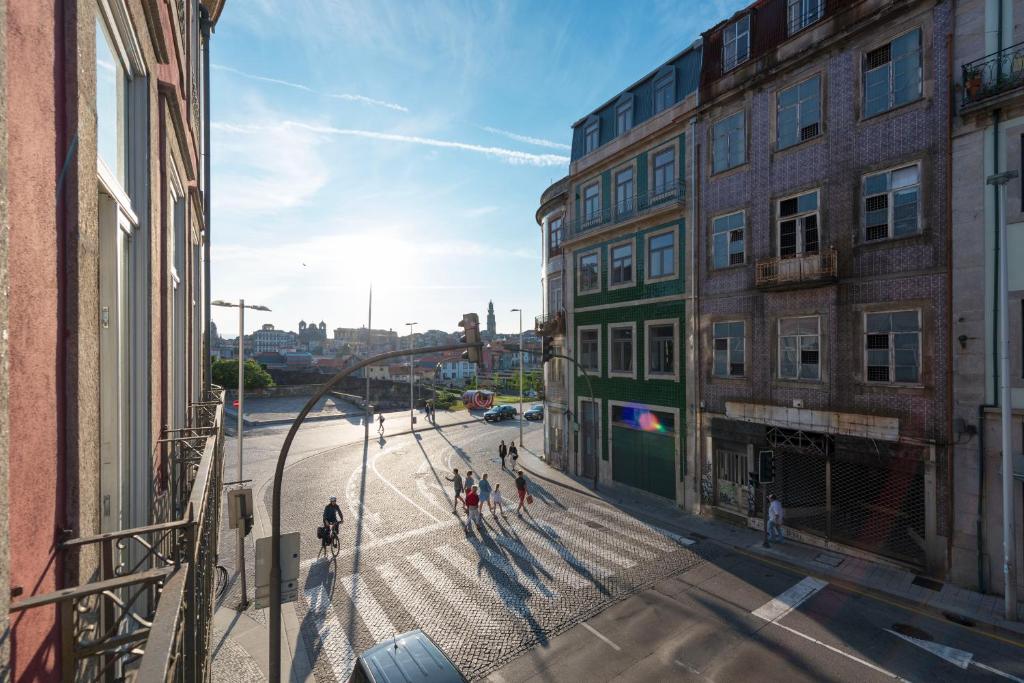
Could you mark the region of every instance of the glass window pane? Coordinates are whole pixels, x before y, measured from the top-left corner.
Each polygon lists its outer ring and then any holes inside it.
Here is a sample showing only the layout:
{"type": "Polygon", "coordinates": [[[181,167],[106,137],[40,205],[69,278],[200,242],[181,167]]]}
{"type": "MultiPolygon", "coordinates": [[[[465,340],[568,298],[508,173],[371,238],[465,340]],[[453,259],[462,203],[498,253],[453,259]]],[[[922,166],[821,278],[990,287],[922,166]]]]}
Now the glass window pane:
{"type": "Polygon", "coordinates": [[[800,212],[813,211],[817,209],[818,199],[817,192],[813,192],[802,195],[798,198],[798,211],[800,212]]]}
{"type": "Polygon", "coordinates": [[[906,55],[917,51],[919,47],[920,37],[920,30],[914,30],[895,39],[891,44],[891,53],[894,58],[902,55],[906,55]]]}
{"type": "Polygon", "coordinates": [[[796,104],[799,98],[799,91],[797,87],[794,87],[781,91],[779,95],[779,107],[787,107],[796,104]]]}
{"type": "Polygon", "coordinates": [[[892,330],[896,332],[908,332],[913,331],[915,332],[919,330],[919,317],[917,311],[902,311],[904,312],[893,313],[891,317],[892,319],[892,330]]]}
{"type": "Polygon", "coordinates": [[[888,332],[892,329],[891,314],[885,313],[880,313],[876,314],[868,314],[866,317],[866,328],[868,333],[873,333],[888,332]]]}
{"type": "Polygon", "coordinates": [[[894,193],[894,208],[893,212],[894,222],[894,235],[914,234],[918,230],[918,213],[917,188],[894,193]]]}
{"type": "Polygon", "coordinates": [[[729,265],[729,253],[728,249],[729,245],[727,234],[716,234],[714,237],[713,259],[715,268],[723,268],[729,265]]]}
{"type": "Polygon", "coordinates": [[[890,64],[868,71],[865,75],[865,115],[870,116],[884,111],[889,108],[889,84],[890,64]]]}
{"type": "Polygon", "coordinates": [[[126,77],[121,61],[116,55],[101,19],[97,18],[95,27],[96,35],[96,102],[97,124],[97,152],[107,167],[120,182],[124,185],[124,144],[123,133],[124,129],[126,77]]]}
{"type": "Polygon", "coordinates": [[[744,335],[745,333],[744,328],[745,326],[743,322],[734,322],[729,325],[729,335],[734,338],[734,344],[737,344],[741,349],[743,346],[744,335]]]}
{"type": "Polygon", "coordinates": [[[870,175],[865,178],[864,189],[865,195],[872,195],[882,193],[887,191],[889,186],[888,177],[888,173],[879,173],[881,174],[870,175]]]}
{"type": "Polygon", "coordinates": [[[896,189],[918,184],[919,180],[919,167],[915,165],[905,168],[894,170],[891,175],[891,188],[896,189]]]}
{"type": "Polygon", "coordinates": [[[723,351],[716,351],[714,355],[714,374],[717,376],[726,376],[727,374],[728,363],[727,358],[727,353],[723,351]]]}
{"type": "Polygon", "coordinates": [[[801,101],[817,100],[820,87],[820,76],[816,76],[797,86],[799,89],[799,97],[801,101]]]}
{"type": "Polygon", "coordinates": [[[915,383],[918,381],[919,372],[917,366],[905,366],[897,365],[895,368],[894,381],[898,382],[915,383]]]}
{"type": "Polygon", "coordinates": [[[780,336],[789,336],[797,334],[798,328],[798,322],[794,319],[782,319],[779,323],[779,332],[780,336]]]}

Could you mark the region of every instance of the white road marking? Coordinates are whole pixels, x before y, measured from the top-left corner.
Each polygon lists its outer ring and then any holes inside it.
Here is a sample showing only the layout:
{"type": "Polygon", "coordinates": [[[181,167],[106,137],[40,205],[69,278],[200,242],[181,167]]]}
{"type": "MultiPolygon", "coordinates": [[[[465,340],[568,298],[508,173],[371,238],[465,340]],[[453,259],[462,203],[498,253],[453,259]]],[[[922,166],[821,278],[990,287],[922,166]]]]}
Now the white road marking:
{"type": "Polygon", "coordinates": [[[991,673],[1018,683],[1024,683],[1024,679],[1018,677],[1007,673],[989,666],[976,661],[972,661],[971,664],[976,667],[982,669],[991,673]]]}
{"type": "MultiPolygon", "coordinates": [[[[594,512],[622,523],[625,528],[619,529],[621,533],[627,533],[630,526],[637,526],[651,533],[654,537],[661,536],[682,545],[687,546],[695,544],[694,540],[638,519],[607,505],[594,502],[586,502],[585,506],[594,512]]],[[[674,544],[659,542],[652,539],[638,539],[642,542],[653,544],[665,550],[675,550],[674,544]]]]}
{"type": "Polygon", "coordinates": [[[320,643],[318,658],[326,661],[338,682],[348,681],[354,667],[356,654],[331,606],[329,594],[323,585],[318,585],[305,591],[306,598],[309,605],[309,611],[306,618],[312,620],[320,643]]]}
{"type": "MultiPolygon", "coordinates": [[[[464,588],[459,586],[446,574],[422,554],[416,553],[405,557],[406,561],[413,565],[416,569],[431,586],[432,590],[446,596],[454,595],[467,592],[464,588]]],[[[491,619],[487,619],[481,624],[478,619],[475,628],[481,638],[499,637],[504,628],[501,624],[491,619]]],[[[498,606],[490,604],[490,600],[478,599],[474,608],[484,614],[490,613],[498,606]]],[[[450,614],[454,619],[463,619],[468,618],[456,607],[450,614]]]]}
{"type": "Polygon", "coordinates": [[[363,530],[372,538],[376,536],[371,527],[374,525],[379,525],[381,521],[378,515],[368,511],[360,499],[359,488],[357,481],[359,475],[364,469],[360,464],[352,473],[349,478],[346,488],[346,502],[354,521],[364,521],[363,530]]]}
{"type": "Polygon", "coordinates": [[[700,671],[688,664],[678,659],[674,659],[673,663],[682,668],[692,673],[697,675],[701,675],[700,671]]]}
{"type": "MultiPolygon", "coordinates": [[[[538,521],[537,525],[546,532],[558,542],[567,547],[580,548],[596,556],[627,569],[636,565],[636,561],[622,555],[607,547],[599,545],[580,537],[560,534],[552,523],[538,521]]],[[[562,522],[561,526],[571,526],[562,522]]]]}
{"type": "Polygon", "coordinates": [[[525,618],[531,616],[531,611],[524,605],[523,596],[519,595],[513,586],[509,585],[493,576],[485,569],[481,567],[479,571],[476,563],[457,552],[453,552],[443,545],[435,550],[443,557],[460,573],[472,582],[477,584],[486,591],[488,588],[503,604],[505,608],[520,618],[525,618]]]}
{"type": "Polygon", "coordinates": [[[423,498],[436,507],[446,512],[451,512],[452,508],[451,501],[448,497],[443,486],[438,486],[437,489],[445,500],[444,504],[431,492],[431,488],[427,481],[426,481],[418,475],[425,474],[431,470],[431,464],[429,460],[425,460],[417,470],[415,479],[417,487],[423,498]]]}
{"type": "Polygon", "coordinates": [[[544,598],[552,599],[557,593],[544,584],[536,572],[518,571],[515,564],[499,552],[492,549],[476,538],[471,536],[469,540],[470,544],[476,551],[483,561],[487,562],[501,570],[513,581],[520,583],[529,582],[544,598]]]}
{"type": "Polygon", "coordinates": [[[611,647],[616,651],[621,651],[621,648],[616,644],[598,631],[585,622],[581,622],[581,625],[602,641],[611,647]]]}
{"type": "Polygon", "coordinates": [[[353,603],[355,610],[360,616],[377,643],[395,634],[396,630],[389,618],[375,598],[361,575],[357,573],[343,578],[337,582],[349,596],[353,603]]]}
{"type": "Polygon", "coordinates": [[[974,660],[974,653],[931,641],[911,637],[889,629],[883,630],[922,649],[964,670],[968,669],[972,665],[988,672],[1018,683],[1024,683],[1023,679],[974,660]]]}
{"type": "Polygon", "coordinates": [[[554,559],[556,553],[545,548],[540,548],[537,552],[528,548],[520,541],[500,534],[492,537],[495,541],[509,552],[519,558],[520,562],[529,566],[536,567],[543,572],[545,576],[550,576],[575,588],[580,588],[590,585],[592,582],[575,570],[567,570],[559,557],[557,561],[561,568],[554,567],[543,561],[539,555],[543,554],[554,559]]]}
{"type": "Polygon", "coordinates": [[[827,649],[835,653],[867,667],[892,679],[906,683],[909,683],[908,679],[903,678],[894,673],[880,667],[872,663],[819,640],[776,621],[771,621],[769,623],[790,633],[827,649]]]}
{"type": "MultiPolygon", "coordinates": [[[[564,562],[568,564],[585,580],[583,585],[594,582],[600,577],[613,574],[614,570],[593,560],[584,560],[578,557],[568,549],[559,541],[548,534],[542,529],[538,530],[528,527],[536,536],[540,536],[548,542],[548,546],[540,545],[536,546],[543,551],[558,555],[564,562]]],[[[503,538],[499,536],[495,538],[500,542],[503,538]]]]}
{"type": "Polygon", "coordinates": [[[752,612],[756,616],[770,622],[774,622],[782,618],[802,603],[826,586],[828,583],[812,577],[807,577],[752,612]]]}
{"type": "Polygon", "coordinates": [[[372,468],[379,478],[396,493],[416,508],[435,521],[441,522],[435,515],[419,505],[381,474],[377,467],[377,462],[380,458],[389,453],[389,451],[384,451],[374,456],[371,462],[372,468]]]}

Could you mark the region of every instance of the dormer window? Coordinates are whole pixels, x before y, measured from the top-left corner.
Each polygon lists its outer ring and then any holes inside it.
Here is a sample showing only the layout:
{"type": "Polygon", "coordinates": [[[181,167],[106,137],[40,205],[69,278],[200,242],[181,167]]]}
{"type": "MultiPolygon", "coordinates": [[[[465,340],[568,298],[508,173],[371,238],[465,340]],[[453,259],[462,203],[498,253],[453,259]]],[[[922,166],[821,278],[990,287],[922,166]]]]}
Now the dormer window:
{"type": "Polygon", "coordinates": [[[599,144],[599,119],[595,116],[590,119],[586,124],[584,131],[584,153],[588,154],[596,150],[599,144]]]}
{"type": "Polygon", "coordinates": [[[750,37],[750,16],[748,15],[725,27],[723,34],[723,72],[729,71],[749,59],[750,37]]]}
{"type": "Polygon", "coordinates": [[[659,70],[654,82],[654,113],[656,114],[667,109],[673,105],[675,101],[675,76],[674,67],[670,65],[659,70]]]}
{"type": "Polygon", "coordinates": [[[792,35],[798,32],[820,20],[823,16],[824,12],[824,0],[787,0],[787,16],[788,34],[792,35]]]}
{"type": "Polygon", "coordinates": [[[621,97],[616,107],[616,135],[621,135],[629,130],[633,127],[633,98],[632,94],[628,94],[621,97]]]}

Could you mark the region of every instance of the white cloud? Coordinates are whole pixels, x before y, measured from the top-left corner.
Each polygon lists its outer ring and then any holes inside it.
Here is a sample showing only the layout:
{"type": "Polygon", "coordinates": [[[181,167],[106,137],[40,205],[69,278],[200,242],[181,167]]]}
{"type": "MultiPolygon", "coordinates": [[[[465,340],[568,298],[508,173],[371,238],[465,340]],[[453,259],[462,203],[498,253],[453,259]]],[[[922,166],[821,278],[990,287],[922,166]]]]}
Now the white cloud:
{"type": "Polygon", "coordinates": [[[302,84],[284,80],[247,73],[234,68],[222,65],[213,64],[210,68],[234,74],[247,79],[275,84],[321,96],[340,100],[357,102],[386,108],[402,112],[409,112],[408,108],[401,105],[356,94],[344,93],[330,93],[314,89],[302,84]]]}
{"type": "Polygon", "coordinates": [[[524,135],[501,129],[487,126],[483,126],[482,130],[492,133],[504,136],[510,139],[525,143],[548,148],[565,150],[567,151],[571,149],[570,145],[559,143],[545,139],[524,135]]]}
{"type": "Polygon", "coordinates": [[[303,130],[313,133],[335,136],[347,136],[413,144],[430,147],[456,149],[477,153],[496,158],[513,165],[529,165],[543,167],[568,165],[569,157],[553,154],[538,154],[503,148],[416,136],[355,129],[347,129],[330,126],[293,121],[284,121],[271,126],[256,124],[232,124],[220,122],[212,124],[214,129],[238,133],[263,133],[273,130],[303,130]]]}
{"type": "Polygon", "coordinates": [[[462,212],[465,217],[470,218],[478,218],[496,212],[499,208],[496,206],[482,206],[480,207],[470,208],[462,212]]]}

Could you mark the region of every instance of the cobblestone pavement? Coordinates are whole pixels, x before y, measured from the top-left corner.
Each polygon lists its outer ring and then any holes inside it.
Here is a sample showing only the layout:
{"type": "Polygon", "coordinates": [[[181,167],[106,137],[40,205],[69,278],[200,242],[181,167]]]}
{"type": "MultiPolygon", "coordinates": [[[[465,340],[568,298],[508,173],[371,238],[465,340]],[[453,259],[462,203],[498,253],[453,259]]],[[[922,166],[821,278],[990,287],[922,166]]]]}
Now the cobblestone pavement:
{"type": "MultiPolygon", "coordinates": [[[[283,531],[302,531],[302,589],[297,611],[318,681],[347,681],[357,654],[375,643],[416,627],[426,630],[468,679],[479,679],[533,647],[666,576],[691,568],[702,561],[686,547],[694,541],[663,531],[591,498],[533,481],[529,487],[536,501],[522,517],[516,515],[513,475],[501,471],[495,453],[497,440],[518,437],[518,426],[474,425],[340,448],[304,460],[288,468],[284,490],[283,531]],[[491,483],[500,484],[506,501],[506,514],[485,513],[483,528],[466,531],[464,513],[453,514],[451,484],[444,479],[454,467],[488,472],[491,483]],[[345,515],[338,557],[321,555],[314,531],[328,496],[337,494],[345,515]]],[[[540,429],[530,426],[530,440],[540,440],[540,429]]],[[[269,488],[262,501],[269,506],[269,488]]]]}

